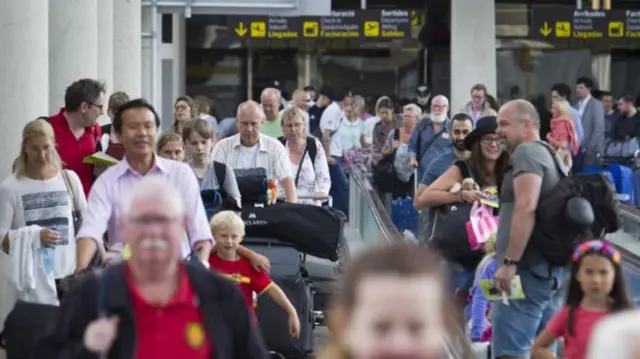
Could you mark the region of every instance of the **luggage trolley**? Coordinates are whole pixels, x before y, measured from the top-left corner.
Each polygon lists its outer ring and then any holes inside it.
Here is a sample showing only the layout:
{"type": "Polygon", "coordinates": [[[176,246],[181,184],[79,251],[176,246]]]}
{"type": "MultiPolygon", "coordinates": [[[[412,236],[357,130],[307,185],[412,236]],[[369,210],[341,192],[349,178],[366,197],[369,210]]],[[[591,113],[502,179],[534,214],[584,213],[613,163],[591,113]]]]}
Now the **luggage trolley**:
{"type": "MultiPolygon", "coordinates": [[[[297,310],[301,328],[300,338],[294,339],[288,335],[288,318],[279,306],[268,296],[261,296],[257,298],[256,312],[263,337],[271,354],[272,358],[297,359],[307,359],[314,351],[314,336],[315,328],[324,324],[324,311],[318,305],[318,291],[324,289],[318,285],[325,281],[329,282],[327,292],[333,287],[333,281],[338,278],[323,278],[322,274],[314,273],[314,269],[308,270],[308,254],[298,249],[295,244],[282,241],[272,238],[261,237],[247,234],[242,244],[251,250],[268,258],[271,263],[270,278],[279,285],[297,310]]],[[[319,200],[330,207],[333,199],[329,196],[319,200]]],[[[299,196],[299,199],[318,199],[310,196],[299,196]]],[[[335,265],[340,265],[338,260],[335,265]]],[[[332,273],[338,272],[333,269],[332,273]]]]}

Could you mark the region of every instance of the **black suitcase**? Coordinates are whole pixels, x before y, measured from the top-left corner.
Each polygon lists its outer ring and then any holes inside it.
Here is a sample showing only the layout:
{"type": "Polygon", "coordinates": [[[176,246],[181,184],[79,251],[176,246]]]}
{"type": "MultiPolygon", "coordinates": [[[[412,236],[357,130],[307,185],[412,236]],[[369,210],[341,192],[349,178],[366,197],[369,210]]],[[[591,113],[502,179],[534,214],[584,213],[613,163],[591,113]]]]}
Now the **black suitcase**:
{"type": "Polygon", "coordinates": [[[300,359],[307,358],[313,351],[313,332],[315,324],[313,301],[314,297],[313,284],[304,270],[301,255],[297,250],[290,245],[269,239],[253,238],[245,238],[243,245],[254,251],[267,257],[271,263],[271,269],[270,276],[275,283],[280,286],[288,298],[297,310],[301,328],[299,339],[290,338],[288,326],[288,318],[284,310],[267,295],[259,296],[256,311],[261,332],[269,350],[280,354],[287,359],[300,359]]]}

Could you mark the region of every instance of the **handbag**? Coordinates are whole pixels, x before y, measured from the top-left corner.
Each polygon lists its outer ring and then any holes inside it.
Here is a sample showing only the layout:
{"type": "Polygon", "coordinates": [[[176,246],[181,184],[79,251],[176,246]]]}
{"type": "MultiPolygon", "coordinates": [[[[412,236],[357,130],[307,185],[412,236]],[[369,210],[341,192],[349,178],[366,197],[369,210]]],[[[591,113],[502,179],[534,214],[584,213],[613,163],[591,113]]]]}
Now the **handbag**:
{"type": "MultiPolygon", "coordinates": [[[[483,253],[472,249],[469,242],[466,224],[469,221],[473,204],[464,202],[460,203],[447,204],[436,208],[433,208],[429,211],[430,217],[426,234],[427,246],[437,250],[446,260],[458,263],[465,267],[477,265],[482,258],[483,253]]],[[[470,169],[465,162],[461,167],[463,178],[473,177],[470,169]]]]}
{"type": "Polygon", "coordinates": [[[493,211],[492,210],[476,201],[471,208],[470,217],[465,225],[471,249],[478,250],[483,249],[489,238],[497,233],[498,223],[498,217],[493,215],[493,211]]]}

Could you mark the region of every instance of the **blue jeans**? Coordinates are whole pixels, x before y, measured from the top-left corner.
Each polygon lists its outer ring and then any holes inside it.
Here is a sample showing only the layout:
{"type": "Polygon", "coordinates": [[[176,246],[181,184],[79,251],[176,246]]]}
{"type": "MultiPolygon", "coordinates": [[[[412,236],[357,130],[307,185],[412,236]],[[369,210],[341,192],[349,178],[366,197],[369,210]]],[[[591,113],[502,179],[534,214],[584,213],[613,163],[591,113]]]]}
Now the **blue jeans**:
{"type": "Polygon", "coordinates": [[[336,161],[336,165],[329,165],[329,170],[331,181],[330,195],[333,197],[333,207],[343,212],[348,220],[349,214],[349,183],[345,175],[343,157],[333,156],[336,161]]]}
{"type": "MultiPolygon", "coordinates": [[[[516,272],[520,276],[525,298],[521,300],[510,300],[507,305],[500,301],[494,301],[492,313],[493,346],[492,351],[494,358],[500,358],[505,356],[530,358],[531,354],[531,347],[537,335],[546,325],[553,314],[559,310],[562,305],[562,290],[565,273],[564,268],[550,267],[548,263],[544,262],[527,266],[520,266],[516,272]]],[[[556,348],[551,348],[553,352],[556,348]]]]}

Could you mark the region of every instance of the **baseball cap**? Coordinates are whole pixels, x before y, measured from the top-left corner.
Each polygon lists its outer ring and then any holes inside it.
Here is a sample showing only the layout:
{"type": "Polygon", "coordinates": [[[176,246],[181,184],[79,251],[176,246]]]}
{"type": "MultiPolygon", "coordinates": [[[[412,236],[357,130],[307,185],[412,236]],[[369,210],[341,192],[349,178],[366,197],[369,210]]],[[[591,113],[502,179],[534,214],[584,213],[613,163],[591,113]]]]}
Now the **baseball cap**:
{"type": "Polygon", "coordinates": [[[418,86],[416,91],[417,91],[418,96],[427,96],[431,95],[431,92],[429,88],[426,84],[421,84],[423,85],[418,86]]]}

